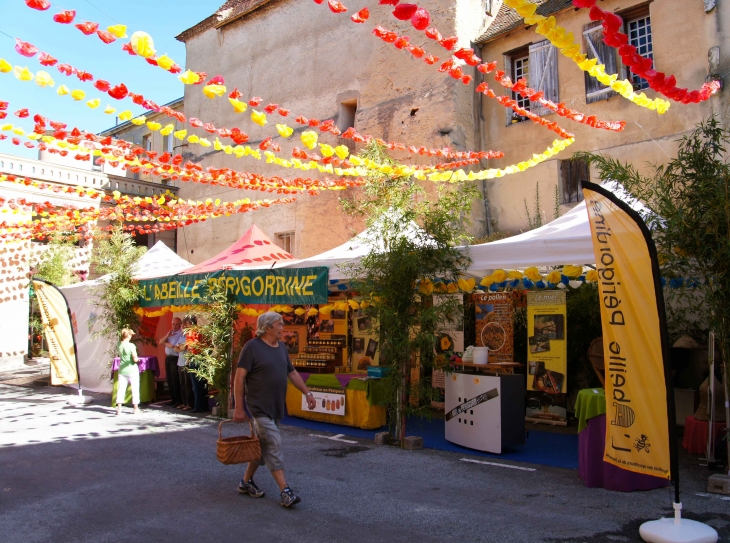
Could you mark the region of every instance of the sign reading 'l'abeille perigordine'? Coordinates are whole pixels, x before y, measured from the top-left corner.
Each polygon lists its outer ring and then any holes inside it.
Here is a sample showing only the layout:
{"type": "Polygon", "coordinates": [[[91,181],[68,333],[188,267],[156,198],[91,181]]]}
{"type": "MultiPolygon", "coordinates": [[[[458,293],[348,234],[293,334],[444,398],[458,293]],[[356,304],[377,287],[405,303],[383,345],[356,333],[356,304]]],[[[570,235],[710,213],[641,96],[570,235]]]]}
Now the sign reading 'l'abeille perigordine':
{"type": "Polygon", "coordinates": [[[252,304],[295,304],[299,305],[327,303],[328,289],[328,267],[314,267],[312,268],[286,268],[266,270],[225,270],[207,274],[195,274],[145,280],[139,282],[143,290],[143,294],[139,301],[140,307],[156,307],[172,305],[187,305],[199,303],[206,293],[209,285],[216,283],[224,285],[227,291],[234,294],[237,303],[252,304]]]}

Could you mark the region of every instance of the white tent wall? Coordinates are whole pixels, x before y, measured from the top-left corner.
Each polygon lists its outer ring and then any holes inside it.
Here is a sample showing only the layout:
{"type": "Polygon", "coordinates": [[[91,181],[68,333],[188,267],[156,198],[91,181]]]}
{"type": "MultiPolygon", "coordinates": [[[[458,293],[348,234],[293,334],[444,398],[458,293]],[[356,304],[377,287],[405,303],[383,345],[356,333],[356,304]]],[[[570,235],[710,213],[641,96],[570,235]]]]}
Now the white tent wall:
{"type": "MultiPolygon", "coordinates": [[[[60,288],[66,300],[72,315],[81,385],[82,389],[94,392],[111,393],[112,387],[110,364],[107,353],[112,346],[106,338],[93,338],[94,326],[99,310],[95,304],[93,289],[104,283],[106,275],[95,280],[60,288]]],[[[144,254],[138,263],[135,279],[146,279],[174,275],[193,266],[169,248],[160,240],[156,245],[144,254]]],[[[140,355],[156,355],[160,361],[160,373],[164,375],[164,348],[144,345],[139,348],[140,355]]],[[[160,338],[170,327],[171,315],[167,314],[159,320],[154,338],[160,338]]]]}

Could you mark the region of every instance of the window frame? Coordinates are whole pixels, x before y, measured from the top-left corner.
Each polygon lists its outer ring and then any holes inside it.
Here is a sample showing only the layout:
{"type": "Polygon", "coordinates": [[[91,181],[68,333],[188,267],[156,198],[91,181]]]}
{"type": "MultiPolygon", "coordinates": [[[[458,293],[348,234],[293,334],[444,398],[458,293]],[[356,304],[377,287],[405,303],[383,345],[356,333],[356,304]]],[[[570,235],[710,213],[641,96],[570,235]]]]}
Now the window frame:
{"type": "MultiPolygon", "coordinates": [[[[517,62],[527,59],[527,85],[536,90],[543,90],[546,99],[559,103],[559,82],[557,49],[547,39],[536,43],[531,43],[508,52],[504,53],[504,72],[515,82],[522,78],[522,75],[517,76],[518,68],[517,62]]],[[[522,108],[542,117],[553,113],[551,109],[544,108],[512,91],[510,95],[522,108]]],[[[506,108],[506,125],[510,125],[519,123],[527,119],[506,108]]]]}
{"type": "Polygon", "coordinates": [[[587,162],[577,159],[559,160],[560,176],[560,201],[561,205],[579,203],[583,201],[582,184],[584,180],[590,182],[590,167],[587,162]]]}
{"type": "MultiPolygon", "coordinates": [[[[648,55],[640,55],[644,57],[651,56],[655,68],[655,59],[653,53],[653,30],[649,5],[646,5],[632,10],[621,15],[624,21],[623,32],[629,36],[629,44],[636,46],[637,50],[641,46],[632,42],[630,25],[643,19],[648,19],[648,32],[647,34],[649,51],[648,55]]],[[[625,76],[632,84],[635,91],[643,90],[649,88],[648,81],[633,73],[629,67],[625,67],[624,72],[625,76]]]]}
{"type": "Polygon", "coordinates": [[[294,254],[295,230],[290,230],[292,231],[287,231],[275,233],[276,244],[285,251],[293,256],[294,254]]]}

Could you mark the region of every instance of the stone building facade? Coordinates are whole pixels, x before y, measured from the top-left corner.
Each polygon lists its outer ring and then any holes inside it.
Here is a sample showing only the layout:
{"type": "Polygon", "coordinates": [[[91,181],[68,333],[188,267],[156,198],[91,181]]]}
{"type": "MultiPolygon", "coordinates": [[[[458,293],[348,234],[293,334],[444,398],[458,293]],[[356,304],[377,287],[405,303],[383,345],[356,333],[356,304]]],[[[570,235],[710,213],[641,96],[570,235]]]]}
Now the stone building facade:
{"type": "MultiPolygon", "coordinates": [[[[494,61],[512,77],[524,75],[530,86],[539,86],[534,73],[547,73],[543,85],[553,85],[555,92],[554,101],[604,120],[626,120],[626,128],[619,133],[596,129],[550,114],[546,116],[576,136],[575,143],[554,158],[526,171],[488,182],[486,192],[494,228],[516,232],[526,227],[525,203],[534,215],[536,186],[540,189],[541,213],[547,221],[552,220],[556,188],[561,209],[566,210],[582,198],[579,188],[582,179],[599,182],[596,172],[589,172],[585,166],[569,160],[575,151],[597,152],[632,164],[647,174],[652,165],[665,163],[676,155],[677,141],[713,113],[727,125],[728,117],[727,91],[719,92],[708,101],[698,104],[684,105],[674,102],[664,115],[635,105],[586,77],[572,61],[553,49],[547,69],[535,53],[544,39],[518,17],[514,11],[503,7],[490,27],[477,40],[484,61],[494,61]]],[[[622,15],[626,32],[644,54],[652,54],[657,70],[676,76],[678,86],[696,90],[707,80],[730,72],[730,61],[719,52],[728,51],[727,32],[730,9],[726,2],[701,2],[678,0],[602,0],[599,7],[622,15]]],[[[505,151],[505,158],[494,162],[501,166],[518,162],[548,147],[557,135],[529,121],[519,122],[498,103],[485,97],[480,109],[485,145],[505,151]]],[[[602,43],[600,26],[590,22],[588,9],[575,10],[570,0],[538,1],[538,14],[555,16],[558,24],[573,33],[589,57],[599,56],[608,73],[618,73],[621,79],[631,77],[615,50],[602,43]]],[[[659,95],[636,79],[633,85],[652,99],[659,95]]],[[[495,91],[507,92],[488,75],[486,80],[495,91]]]]}

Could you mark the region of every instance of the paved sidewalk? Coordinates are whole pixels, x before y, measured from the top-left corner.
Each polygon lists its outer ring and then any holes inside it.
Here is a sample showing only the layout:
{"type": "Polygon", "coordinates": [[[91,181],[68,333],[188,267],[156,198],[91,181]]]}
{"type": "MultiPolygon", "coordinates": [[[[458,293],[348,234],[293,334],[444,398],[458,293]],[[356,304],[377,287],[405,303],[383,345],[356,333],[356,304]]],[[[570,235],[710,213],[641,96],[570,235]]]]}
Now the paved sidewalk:
{"type": "MultiPolygon", "coordinates": [[[[372,442],[291,427],[282,427],[288,478],[303,502],[291,510],[280,508],[273,478],[263,468],[255,479],[268,496],[258,500],[236,493],[241,467],[220,465],[215,459],[216,421],[209,417],[192,417],[170,410],[147,408],[140,417],[128,411],[116,418],[106,396],[85,407],[69,407],[64,401],[71,390],[0,385],[0,538],[4,543],[59,542],[89,543],[118,542],[289,542],[306,543],[337,542],[369,543],[378,542],[637,542],[639,524],[672,512],[669,489],[624,494],[585,488],[576,471],[496,460],[489,464],[470,462],[494,459],[428,450],[411,452],[374,446],[372,442]]],[[[694,460],[685,458],[682,498],[688,517],[712,524],[720,533],[721,541],[730,542],[730,500],[704,493],[708,470],[694,466],[694,460]]]]}

